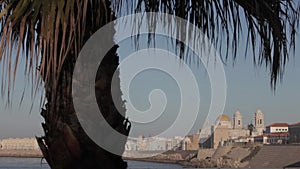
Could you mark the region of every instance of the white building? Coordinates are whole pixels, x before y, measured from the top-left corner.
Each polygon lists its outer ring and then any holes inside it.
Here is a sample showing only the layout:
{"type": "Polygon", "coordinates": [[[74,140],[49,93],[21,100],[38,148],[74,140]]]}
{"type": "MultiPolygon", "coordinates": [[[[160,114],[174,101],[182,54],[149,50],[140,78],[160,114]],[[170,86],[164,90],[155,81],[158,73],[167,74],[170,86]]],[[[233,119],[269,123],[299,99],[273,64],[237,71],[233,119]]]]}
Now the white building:
{"type": "Polygon", "coordinates": [[[165,151],[175,149],[179,147],[181,142],[183,139],[183,137],[175,137],[171,139],[166,138],[162,137],[154,137],[144,138],[143,136],[139,136],[139,138],[128,138],[128,139],[125,145],[125,150],[128,151],[165,151]]]}
{"type": "Polygon", "coordinates": [[[266,127],[266,133],[277,133],[288,132],[289,125],[286,123],[274,123],[266,127]]]}
{"type": "Polygon", "coordinates": [[[275,132],[276,133],[265,133],[259,136],[254,137],[254,142],[257,142],[265,144],[287,144],[289,139],[289,133],[287,132],[283,132],[279,133],[275,132]]]}
{"type": "Polygon", "coordinates": [[[132,139],[128,139],[125,145],[125,150],[132,151],[137,151],[138,150],[137,141],[132,139]]]}

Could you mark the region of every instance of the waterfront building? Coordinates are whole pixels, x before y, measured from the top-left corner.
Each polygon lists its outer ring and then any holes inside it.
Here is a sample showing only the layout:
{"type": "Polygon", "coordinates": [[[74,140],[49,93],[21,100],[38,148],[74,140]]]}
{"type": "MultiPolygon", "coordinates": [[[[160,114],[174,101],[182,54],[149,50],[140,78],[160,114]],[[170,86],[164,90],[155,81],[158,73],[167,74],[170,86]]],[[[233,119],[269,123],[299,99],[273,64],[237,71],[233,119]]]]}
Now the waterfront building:
{"type": "Polygon", "coordinates": [[[180,150],[181,149],[182,141],[184,138],[185,137],[174,136],[176,137],[171,138],[171,144],[172,150],[180,150]]]}
{"type": "Polygon", "coordinates": [[[290,137],[289,142],[292,144],[300,144],[300,122],[297,123],[293,124],[292,124],[288,126],[289,134],[290,136],[289,139],[290,137]]]}
{"type": "Polygon", "coordinates": [[[128,139],[125,145],[125,150],[132,151],[137,151],[138,150],[137,141],[137,140],[132,139],[128,139]]]}
{"type": "Polygon", "coordinates": [[[145,138],[144,136],[140,136],[137,138],[128,138],[128,139],[125,145],[125,150],[128,151],[159,151],[178,150],[181,146],[182,140],[185,138],[181,137],[166,138],[162,137],[153,137],[145,138]]]}
{"type": "Polygon", "coordinates": [[[196,133],[198,134],[189,135],[187,136],[183,139],[181,147],[182,147],[182,150],[198,150],[199,148],[199,141],[200,133],[196,133]]]}
{"type": "MultiPolygon", "coordinates": [[[[239,110],[234,113],[233,118],[233,122],[231,122],[231,118],[226,115],[220,115],[216,120],[215,125],[211,127],[211,133],[212,133],[209,137],[204,139],[200,137],[199,143],[199,147],[202,148],[212,148],[216,149],[218,146],[222,146],[223,145],[227,142],[238,141],[236,142],[247,141],[249,142],[254,140],[250,138],[250,131],[247,127],[243,127],[243,121],[241,112],[239,110]]],[[[255,125],[252,134],[254,136],[262,135],[265,129],[264,122],[264,115],[262,111],[261,110],[257,110],[254,115],[255,125]]]]}
{"type": "Polygon", "coordinates": [[[288,144],[289,140],[289,134],[288,130],[289,126],[287,123],[274,123],[272,124],[267,126],[265,132],[259,135],[256,135],[254,138],[254,142],[265,144],[288,144]]]}
{"type": "Polygon", "coordinates": [[[290,133],[286,132],[277,133],[279,132],[274,132],[272,133],[265,133],[259,136],[255,136],[254,138],[254,142],[256,143],[269,144],[288,144],[289,140],[289,134],[290,133]]]}
{"type": "Polygon", "coordinates": [[[288,132],[289,125],[287,124],[289,123],[274,123],[266,127],[266,133],[275,133],[288,132]]]}

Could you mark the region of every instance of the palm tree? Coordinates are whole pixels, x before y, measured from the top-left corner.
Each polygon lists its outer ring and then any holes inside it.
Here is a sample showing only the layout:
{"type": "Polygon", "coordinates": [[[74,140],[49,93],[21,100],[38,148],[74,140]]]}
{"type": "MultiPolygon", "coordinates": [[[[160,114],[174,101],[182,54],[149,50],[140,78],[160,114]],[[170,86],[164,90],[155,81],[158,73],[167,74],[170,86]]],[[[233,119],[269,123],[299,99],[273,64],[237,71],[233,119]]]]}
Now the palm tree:
{"type": "Polygon", "coordinates": [[[252,136],[252,134],[255,128],[253,124],[252,123],[247,126],[247,127],[250,132],[250,136],[252,136]]]}
{"type": "MultiPolygon", "coordinates": [[[[0,0],[1,4],[0,21],[1,25],[0,38],[0,60],[6,73],[2,81],[2,90],[6,89],[9,98],[16,75],[19,59],[24,54],[26,61],[25,71],[37,86],[42,84],[45,90],[46,104],[41,113],[45,120],[42,126],[46,135],[37,139],[45,158],[52,168],[61,168],[65,169],[72,168],[126,168],[127,164],[118,156],[104,150],[98,146],[85,134],[76,117],[72,102],[71,89],[73,69],[80,50],[91,35],[104,25],[122,15],[137,12],[165,12],[186,19],[200,28],[218,46],[222,46],[222,36],[228,41],[227,45],[233,52],[233,58],[235,58],[242,27],[241,23],[245,19],[248,34],[247,39],[248,48],[252,48],[254,63],[260,65],[264,64],[270,68],[271,76],[271,85],[275,89],[278,76],[281,78],[288,55],[288,50],[295,47],[295,36],[298,23],[300,9],[296,2],[289,0],[202,0],[135,0],[131,1],[87,0],[21,0],[0,0]]],[[[110,90],[111,78],[118,65],[118,57],[116,53],[118,47],[116,44],[106,55],[98,71],[96,81],[101,87],[96,87],[97,102],[105,117],[110,117],[108,123],[121,133],[128,135],[129,129],[124,122],[125,108],[120,112],[116,109],[112,100],[110,90]]],[[[124,150],[125,142],[120,142],[120,151],[124,150]]],[[[177,43],[178,48],[185,50],[181,43],[177,43]]],[[[224,58],[228,59],[228,49],[224,58]]],[[[113,37],[106,40],[113,42],[113,37]]],[[[119,89],[120,99],[122,94],[119,89]]],[[[122,98],[119,104],[123,104],[122,98]]]]}

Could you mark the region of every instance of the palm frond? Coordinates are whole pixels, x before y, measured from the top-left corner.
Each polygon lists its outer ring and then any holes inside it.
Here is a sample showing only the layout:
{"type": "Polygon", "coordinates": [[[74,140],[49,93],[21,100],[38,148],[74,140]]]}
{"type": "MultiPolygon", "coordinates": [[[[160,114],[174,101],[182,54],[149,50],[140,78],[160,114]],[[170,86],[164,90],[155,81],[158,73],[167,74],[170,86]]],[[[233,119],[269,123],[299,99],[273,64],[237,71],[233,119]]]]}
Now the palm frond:
{"type": "Polygon", "coordinates": [[[76,59],[81,48],[89,37],[104,24],[112,20],[111,15],[106,12],[106,8],[108,1],[100,0],[71,0],[67,1],[63,0],[0,0],[0,7],[1,11],[0,16],[0,63],[2,63],[2,79],[1,90],[3,94],[6,88],[9,97],[16,75],[16,73],[21,56],[26,58],[25,74],[32,77],[34,83],[38,85],[43,81],[44,85],[50,87],[47,90],[52,90],[54,95],[59,81],[61,71],[64,63],[67,57],[73,57],[76,59]]]}
{"type": "MultiPolygon", "coordinates": [[[[270,69],[271,77],[271,86],[276,90],[277,79],[283,75],[285,65],[290,53],[287,51],[295,49],[295,39],[296,31],[299,25],[299,14],[300,10],[298,1],[288,0],[134,0],[125,2],[128,8],[124,8],[122,3],[118,1],[114,1],[113,5],[114,9],[119,15],[126,14],[130,14],[134,12],[162,12],[174,15],[187,20],[201,29],[221,51],[223,47],[226,52],[222,54],[226,61],[229,55],[229,48],[232,52],[233,59],[235,60],[237,56],[237,49],[239,45],[241,33],[247,32],[247,45],[245,53],[247,53],[248,48],[252,48],[253,60],[256,65],[260,65],[264,64],[270,69]],[[242,30],[243,26],[242,23],[246,23],[247,30],[242,30]]],[[[179,48],[183,49],[182,44],[178,43],[179,48]]],[[[153,21],[157,18],[148,18],[153,21]]],[[[178,30],[179,33],[184,31],[178,30]]]]}
{"type": "MultiPolygon", "coordinates": [[[[55,90],[59,82],[60,73],[67,58],[72,57],[76,59],[81,48],[90,36],[102,26],[113,19],[108,11],[109,0],[71,0],[67,1],[61,0],[0,0],[0,22],[1,26],[0,37],[0,61],[2,64],[2,78],[1,89],[2,95],[7,88],[8,97],[14,83],[19,61],[20,63],[20,56],[24,56],[26,60],[25,74],[30,75],[38,86],[41,82],[42,78],[46,86],[52,86],[48,90],[55,90]],[[37,73],[36,68],[41,73],[37,73]]],[[[204,0],[200,1],[196,0],[135,0],[131,1],[112,1],[112,6],[118,17],[126,12],[129,14],[136,12],[165,12],[188,20],[192,23],[197,26],[218,46],[232,49],[233,53],[233,58],[235,58],[240,36],[242,29],[241,23],[245,20],[247,24],[248,39],[247,40],[248,48],[252,47],[252,50],[254,54],[253,58],[256,64],[261,65],[264,63],[270,68],[271,76],[271,84],[275,89],[278,76],[282,77],[284,67],[289,55],[289,50],[295,48],[295,36],[299,21],[299,4],[291,0],[204,0]],[[224,45],[223,37],[228,42],[224,45]],[[257,48],[260,49],[257,54],[257,48]]],[[[228,49],[225,55],[226,60],[228,57],[228,49]]]]}

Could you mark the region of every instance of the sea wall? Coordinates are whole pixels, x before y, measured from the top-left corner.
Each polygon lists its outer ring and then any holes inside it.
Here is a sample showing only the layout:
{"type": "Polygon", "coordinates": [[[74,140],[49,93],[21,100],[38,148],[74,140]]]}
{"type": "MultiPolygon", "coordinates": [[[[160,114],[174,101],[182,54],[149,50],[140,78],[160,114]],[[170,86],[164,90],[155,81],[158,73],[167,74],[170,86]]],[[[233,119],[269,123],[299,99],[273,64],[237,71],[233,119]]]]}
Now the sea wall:
{"type": "Polygon", "coordinates": [[[4,139],[0,140],[0,150],[39,150],[39,147],[37,142],[35,138],[7,138],[9,139],[4,139]]]}
{"type": "Polygon", "coordinates": [[[43,156],[41,151],[39,150],[0,150],[0,157],[16,157],[33,158],[42,158],[43,156]]]}
{"type": "Polygon", "coordinates": [[[4,139],[0,140],[0,157],[42,157],[42,153],[39,148],[38,144],[35,138],[7,138],[9,139],[4,139]]]}
{"type": "MultiPolygon", "coordinates": [[[[123,157],[123,159],[127,160],[146,161],[152,162],[171,163],[178,163],[182,161],[188,161],[193,158],[197,157],[197,151],[191,150],[179,150],[175,151],[171,150],[172,151],[167,151],[151,157],[143,158],[136,158],[137,156],[132,157],[126,156],[128,157],[123,157]]],[[[148,154],[154,152],[149,151],[148,154]]],[[[127,156],[129,154],[129,152],[127,152],[127,156]]],[[[133,155],[132,151],[131,153],[130,151],[131,155],[133,155]]],[[[143,154],[146,154],[144,151],[143,154]]],[[[138,154],[133,154],[136,155],[138,154]]],[[[144,156],[139,156],[142,157],[144,156]]],[[[137,153],[136,151],[135,153],[137,153]]],[[[141,153],[140,151],[139,153],[141,153]]]]}

